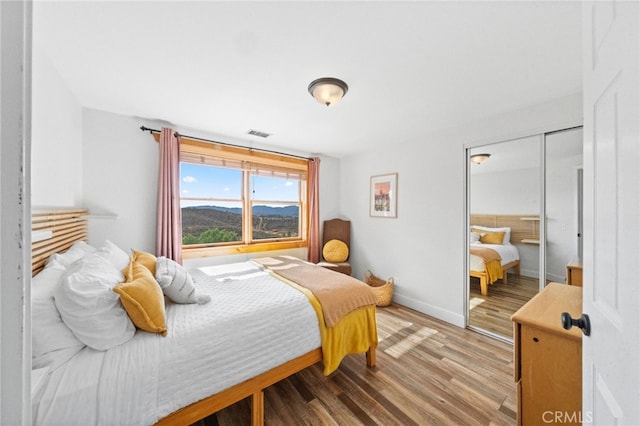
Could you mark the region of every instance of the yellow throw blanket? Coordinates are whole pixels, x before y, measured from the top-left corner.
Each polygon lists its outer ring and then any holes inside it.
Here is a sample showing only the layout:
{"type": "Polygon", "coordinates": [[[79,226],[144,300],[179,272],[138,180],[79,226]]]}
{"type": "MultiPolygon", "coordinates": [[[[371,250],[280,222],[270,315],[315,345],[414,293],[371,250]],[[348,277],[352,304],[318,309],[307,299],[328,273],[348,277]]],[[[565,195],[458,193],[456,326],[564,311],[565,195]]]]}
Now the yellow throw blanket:
{"type": "Polygon", "coordinates": [[[470,245],[470,253],[480,257],[485,261],[485,271],[487,275],[487,280],[490,285],[498,279],[503,279],[503,272],[501,264],[501,257],[498,252],[492,249],[484,247],[470,245]]]}
{"type": "Polygon", "coordinates": [[[280,258],[274,261],[275,258],[253,259],[261,265],[269,267],[271,273],[275,275],[280,279],[305,294],[312,305],[318,318],[322,349],[324,369],[324,375],[329,375],[338,368],[343,358],[348,354],[363,353],[370,348],[376,348],[378,344],[375,301],[372,305],[357,308],[346,314],[332,327],[327,327],[321,304],[312,291],[282,276],[272,269],[284,266],[284,261],[288,262],[292,260],[288,258],[280,258]]]}
{"type": "Polygon", "coordinates": [[[294,282],[303,287],[309,289],[318,300],[322,308],[325,323],[326,327],[333,327],[348,313],[358,308],[376,304],[377,300],[375,294],[368,285],[350,276],[333,271],[293,258],[280,256],[264,259],[253,259],[280,276],[294,282]]]}

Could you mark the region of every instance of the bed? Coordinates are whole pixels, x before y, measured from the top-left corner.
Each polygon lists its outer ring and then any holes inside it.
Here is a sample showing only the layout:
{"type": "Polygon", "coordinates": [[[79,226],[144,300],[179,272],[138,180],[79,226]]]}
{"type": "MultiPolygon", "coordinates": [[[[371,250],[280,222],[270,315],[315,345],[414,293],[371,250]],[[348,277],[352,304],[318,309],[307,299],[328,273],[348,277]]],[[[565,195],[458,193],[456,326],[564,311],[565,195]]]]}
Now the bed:
{"type": "Polygon", "coordinates": [[[487,271],[487,267],[485,262],[481,256],[470,253],[470,276],[478,278],[480,282],[481,293],[484,297],[488,295],[488,286],[501,278],[504,284],[508,284],[507,271],[513,268],[516,275],[520,275],[520,266],[518,248],[511,244],[504,245],[482,244],[483,247],[495,250],[501,256],[500,267],[500,275],[491,276],[487,271]]]}
{"type": "Polygon", "coordinates": [[[511,244],[512,232],[511,227],[489,227],[478,225],[472,225],[470,234],[469,255],[469,264],[470,276],[478,278],[480,282],[480,287],[482,296],[488,296],[488,286],[501,278],[504,284],[508,284],[508,276],[507,271],[511,269],[518,275],[520,274],[520,265],[519,252],[516,246],[511,244]]]}
{"type": "MultiPolygon", "coordinates": [[[[252,424],[263,424],[263,389],[322,360],[327,375],[338,368],[341,358],[351,353],[365,353],[366,364],[372,368],[376,362],[377,333],[375,319],[375,295],[372,304],[366,296],[360,301],[361,305],[329,323],[331,316],[307,288],[277,272],[278,267],[291,271],[301,271],[309,265],[293,258],[272,258],[190,270],[187,275],[194,280],[193,291],[188,295],[198,303],[174,303],[170,297],[164,297],[164,328],[149,332],[135,327],[131,338],[103,350],[97,349],[110,336],[111,330],[96,337],[96,330],[88,329],[91,339],[98,339],[96,344],[86,345],[83,333],[89,321],[83,319],[78,331],[69,321],[61,290],[52,291],[48,285],[68,280],[100,256],[123,263],[122,250],[108,242],[63,269],[60,265],[72,254],[88,249],[80,242],[86,238],[86,210],[36,212],[33,216],[33,230],[45,238],[33,244],[32,316],[34,347],[32,379],[32,411],[35,424],[191,424],[247,397],[252,397],[252,424]],[[53,325],[57,307],[57,332],[42,332],[53,325]],[[61,334],[67,324],[74,331],[61,334]],[[83,336],[79,343],[73,338],[83,336]]],[[[138,256],[142,265],[145,253],[133,251],[128,272],[143,268],[134,259],[138,256]]],[[[341,275],[321,268],[328,273],[341,275]]]]}

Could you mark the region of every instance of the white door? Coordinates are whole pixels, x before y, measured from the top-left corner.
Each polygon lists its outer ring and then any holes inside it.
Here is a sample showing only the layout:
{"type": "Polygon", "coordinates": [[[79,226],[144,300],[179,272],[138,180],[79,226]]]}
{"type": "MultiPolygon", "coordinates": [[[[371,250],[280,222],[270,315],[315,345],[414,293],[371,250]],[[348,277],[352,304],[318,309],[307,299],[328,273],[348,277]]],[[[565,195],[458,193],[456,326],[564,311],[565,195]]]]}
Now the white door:
{"type": "Polygon", "coordinates": [[[617,2],[596,1],[583,7],[584,97],[584,297],[583,310],[591,319],[591,335],[583,338],[583,421],[599,425],[640,425],[640,176],[639,37],[640,13],[637,1],[617,2]]]}

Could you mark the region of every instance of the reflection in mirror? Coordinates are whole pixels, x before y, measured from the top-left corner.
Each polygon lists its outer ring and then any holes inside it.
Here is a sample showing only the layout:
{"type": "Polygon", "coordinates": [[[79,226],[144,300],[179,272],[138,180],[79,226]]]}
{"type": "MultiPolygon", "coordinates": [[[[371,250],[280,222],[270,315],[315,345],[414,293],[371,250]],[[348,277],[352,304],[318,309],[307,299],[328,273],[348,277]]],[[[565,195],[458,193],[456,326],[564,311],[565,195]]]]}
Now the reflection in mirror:
{"type": "Polygon", "coordinates": [[[512,328],[511,315],[539,291],[540,244],[541,178],[541,135],[476,147],[469,150],[470,161],[474,154],[491,154],[481,163],[469,162],[469,181],[468,188],[470,233],[469,238],[469,325],[512,340],[512,328]]]}
{"type": "Polygon", "coordinates": [[[548,134],[545,138],[545,201],[546,247],[545,253],[546,261],[546,282],[567,282],[574,285],[582,285],[582,264],[581,260],[582,246],[582,188],[582,163],[583,159],[582,146],[582,127],[548,134]]]}

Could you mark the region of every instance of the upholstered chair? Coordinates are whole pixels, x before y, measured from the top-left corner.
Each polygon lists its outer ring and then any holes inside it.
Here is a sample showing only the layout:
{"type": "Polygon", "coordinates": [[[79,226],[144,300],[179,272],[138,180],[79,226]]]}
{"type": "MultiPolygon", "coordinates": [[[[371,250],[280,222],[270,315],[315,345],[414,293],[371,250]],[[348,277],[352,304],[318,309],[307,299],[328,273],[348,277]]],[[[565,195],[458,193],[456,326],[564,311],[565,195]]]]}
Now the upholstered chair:
{"type": "Polygon", "coordinates": [[[349,262],[350,248],[350,221],[336,218],[330,220],[324,221],[323,225],[322,246],[322,260],[318,265],[344,274],[351,275],[352,269],[349,262]]]}

